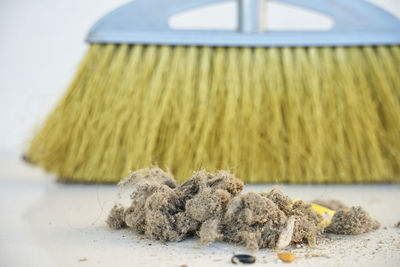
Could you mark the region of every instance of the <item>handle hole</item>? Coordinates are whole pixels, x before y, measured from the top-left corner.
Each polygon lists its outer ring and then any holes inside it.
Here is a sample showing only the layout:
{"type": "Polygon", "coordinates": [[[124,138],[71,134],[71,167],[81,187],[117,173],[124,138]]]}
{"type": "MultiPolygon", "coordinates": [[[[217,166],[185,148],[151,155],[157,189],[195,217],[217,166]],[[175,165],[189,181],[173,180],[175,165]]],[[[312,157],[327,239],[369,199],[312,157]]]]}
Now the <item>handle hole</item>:
{"type": "MultiPolygon", "coordinates": [[[[189,10],[175,14],[169,18],[169,25],[172,29],[181,30],[236,30],[237,26],[237,7],[236,3],[231,1],[223,3],[213,4],[189,10]]],[[[329,30],[334,26],[334,22],[330,16],[307,9],[282,3],[272,2],[267,2],[265,13],[266,18],[265,27],[268,30],[284,31],[301,30],[324,31],[329,30]]]]}

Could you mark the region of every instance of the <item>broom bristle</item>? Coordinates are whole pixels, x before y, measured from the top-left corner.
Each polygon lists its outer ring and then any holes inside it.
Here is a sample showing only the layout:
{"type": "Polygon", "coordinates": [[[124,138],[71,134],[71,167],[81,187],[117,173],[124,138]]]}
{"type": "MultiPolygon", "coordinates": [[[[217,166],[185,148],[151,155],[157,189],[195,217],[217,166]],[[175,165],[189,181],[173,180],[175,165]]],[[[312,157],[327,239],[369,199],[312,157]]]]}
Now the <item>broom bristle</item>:
{"type": "Polygon", "coordinates": [[[203,168],[210,170],[229,168],[246,182],[336,183],[400,181],[400,46],[375,47],[275,48],[235,48],[144,46],[140,45],[92,44],[82,63],[75,79],[66,94],[33,140],[27,155],[30,160],[66,179],[93,182],[115,182],[128,175],[130,171],[156,164],[171,171],[177,178],[189,177],[193,171],[203,168]]]}

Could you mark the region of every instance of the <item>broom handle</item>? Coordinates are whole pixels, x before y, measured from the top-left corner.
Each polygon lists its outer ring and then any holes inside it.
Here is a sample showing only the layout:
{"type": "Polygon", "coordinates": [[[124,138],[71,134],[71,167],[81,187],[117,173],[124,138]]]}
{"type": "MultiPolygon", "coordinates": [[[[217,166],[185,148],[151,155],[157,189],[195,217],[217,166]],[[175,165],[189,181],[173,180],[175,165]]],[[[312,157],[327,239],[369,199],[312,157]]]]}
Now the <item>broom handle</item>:
{"type": "Polygon", "coordinates": [[[264,32],[264,10],[266,1],[262,0],[238,0],[238,28],[239,32],[246,33],[259,33],[264,32]]]}

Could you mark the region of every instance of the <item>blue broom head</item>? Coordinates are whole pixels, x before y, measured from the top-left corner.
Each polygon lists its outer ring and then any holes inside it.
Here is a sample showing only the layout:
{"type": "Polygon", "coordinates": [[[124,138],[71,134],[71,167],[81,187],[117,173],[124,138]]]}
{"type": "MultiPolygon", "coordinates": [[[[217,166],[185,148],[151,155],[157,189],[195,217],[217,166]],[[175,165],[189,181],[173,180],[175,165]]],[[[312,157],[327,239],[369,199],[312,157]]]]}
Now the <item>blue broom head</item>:
{"type": "MultiPolygon", "coordinates": [[[[273,47],[348,46],[362,46],[395,45],[400,44],[400,20],[384,10],[363,0],[277,0],[280,2],[315,11],[327,15],[333,19],[335,25],[328,31],[268,31],[245,33],[240,31],[218,30],[181,30],[172,29],[168,23],[169,18],[174,14],[195,8],[218,3],[228,2],[230,0],[136,0],[120,7],[101,18],[91,29],[86,40],[90,43],[140,44],[202,46],[273,47]]],[[[261,0],[248,0],[245,2],[259,1],[261,0]]]]}

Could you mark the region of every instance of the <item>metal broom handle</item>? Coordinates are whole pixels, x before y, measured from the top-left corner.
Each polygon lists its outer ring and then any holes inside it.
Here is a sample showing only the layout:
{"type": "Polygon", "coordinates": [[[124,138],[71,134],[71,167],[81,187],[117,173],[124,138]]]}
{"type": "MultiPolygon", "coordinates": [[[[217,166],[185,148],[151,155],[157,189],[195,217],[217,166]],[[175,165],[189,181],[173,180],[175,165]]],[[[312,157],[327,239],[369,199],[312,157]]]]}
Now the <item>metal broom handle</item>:
{"type": "Polygon", "coordinates": [[[266,1],[262,0],[238,0],[238,28],[239,32],[246,33],[259,33],[264,32],[264,10],[266,1]]]}

